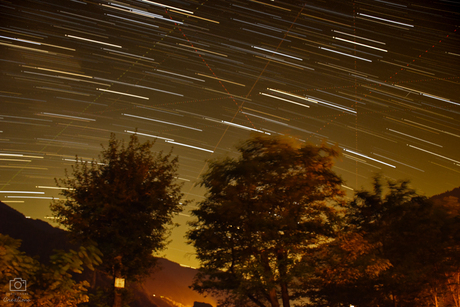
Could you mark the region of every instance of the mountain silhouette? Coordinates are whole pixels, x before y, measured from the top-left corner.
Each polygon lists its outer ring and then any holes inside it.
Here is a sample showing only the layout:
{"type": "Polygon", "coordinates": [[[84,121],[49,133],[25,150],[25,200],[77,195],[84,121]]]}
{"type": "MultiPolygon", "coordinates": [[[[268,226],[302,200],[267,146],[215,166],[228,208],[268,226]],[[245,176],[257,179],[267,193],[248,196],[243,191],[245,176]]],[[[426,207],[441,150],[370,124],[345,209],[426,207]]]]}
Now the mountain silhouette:
{"type": "Polygon", "coordinates": [[[459,199],[460,201],[460,187],[456,187],[458,188],[454,188],[453,190],[447,191],[443,193],[432,196],[430,199],[435,200],[444,200],[444,198],[449,197],[455,197],[459,199]]]}
{"type": "MultiPolygon", "coordinates": [[[[131,307],[145,307],[149,306],[164,307],[173,307],[182,306],[186,307],[199,306],[216,306],[216,300],[210,297],[205,297],[190,289],[190,286],[196,273],[195,269],[183,267],[181,265],[163,258],[158,258],[158,268],[141,283],[132,285],[133,300],[130,304],[131,307]]],[[[0,233],[7,235],[13,238],[22,240],[20,250],[31,256],[37,256],[40,262],[44,263],[48,263],[54,249],[67,250],[72,249],[76,250],[79,247],[70,243],[67,237],[67,231],[54,227],[45,221],[27,218],[21,213],[1,202],[0,203],[0,233]]],[[[82,276],[76,276],[75,279],[87,279],[90,283],[94,282],[94,273],[86,269],[82,276]]],[[[102,276],[99,274],[96,278],[98,284],[111,285],[111,279],[106,276],[102,276]]]]}

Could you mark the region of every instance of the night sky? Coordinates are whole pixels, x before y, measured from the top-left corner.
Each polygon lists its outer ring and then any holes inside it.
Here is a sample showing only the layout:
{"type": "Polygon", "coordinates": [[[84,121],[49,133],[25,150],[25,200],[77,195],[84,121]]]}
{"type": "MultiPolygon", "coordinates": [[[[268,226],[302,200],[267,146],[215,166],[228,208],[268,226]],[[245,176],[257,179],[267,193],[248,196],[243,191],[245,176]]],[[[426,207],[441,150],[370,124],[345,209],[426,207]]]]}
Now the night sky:
{"type": "MultiPolygon", "coordinates": [[[[372,0],[348,1],[275,1],[261,0],[231,1],[95,1],[63,0],[29,1],[0,1],[0,200],[31,218],[45,219],[49,214],[50,197],[60,197],[53,178],[64,176],[64,168],[70,169],[76,155],[88,161],[95,159],[113,131],[118,137],[128,139],[137,127],[141,141],[157,139],[154,149],[168,152],[172,147],[180,162],[180,180],[187,199],[203,200],[204,191],[194,185],[206,168],[205,159],[236,155],[234,146],[252,135],[289,135],[303,142],[337,144],[344,152],[335,169],[345,180],[344,189],[351,192],[362,187],[369,188],[372,177],[379,172],[392,179],[409,179],[420,194],[430,196],[460,186],[460,85],[460,43],[458,27],[460,4],[456,1],[394,1],[372,0]]],[[[174,220],[182,225],[173,232],[172,241],[164,256],[180,263],[196,266],[192,247],[185,244],[184,236],[191,206],[174,220]]]]}

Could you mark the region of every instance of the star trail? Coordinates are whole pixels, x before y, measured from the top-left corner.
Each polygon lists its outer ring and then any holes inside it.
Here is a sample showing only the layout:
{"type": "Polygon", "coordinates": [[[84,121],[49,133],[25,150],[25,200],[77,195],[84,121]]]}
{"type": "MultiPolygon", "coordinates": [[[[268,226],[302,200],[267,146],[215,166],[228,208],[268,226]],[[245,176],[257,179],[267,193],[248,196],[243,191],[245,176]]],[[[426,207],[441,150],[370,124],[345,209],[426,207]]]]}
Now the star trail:
{"type": "MultiPolygon", "coordinates": [[[[112,132],[126,139],[137,130],[141,140],[156,140],[155,149],[168,152],[172,147],[180,162],[180,178],[186,198],[201,201],[204,191],[195,185],[206,168],[206,159],[235,155],[234,145],[253,134],[270,135],[289,135],[303,142],[337,144],[344,154],[334,169],[346,180],[344,188],[349,191],[369,186],[372,176],[379,172],[392,179],[410,179],[417,191],[429,196],[460,186],[460,42],[458,31],[460,4],[455,1],[384,1],[380,0],[336,1],[202,0],[149,1],[17,0],[0,2],[0,200],[28,216],[41,219],[49,215],[50,198],[60,197],[53,178],[64,177],[64,169],[70,170],[76,155],[87,161],[95,159],[112,132]]],[[[172,243],[166,254],[170,260],[194,265],[193,252],[183,238],[190,217],[187,210],[176,219],[182,226],[173,232],[172,243]]]]}

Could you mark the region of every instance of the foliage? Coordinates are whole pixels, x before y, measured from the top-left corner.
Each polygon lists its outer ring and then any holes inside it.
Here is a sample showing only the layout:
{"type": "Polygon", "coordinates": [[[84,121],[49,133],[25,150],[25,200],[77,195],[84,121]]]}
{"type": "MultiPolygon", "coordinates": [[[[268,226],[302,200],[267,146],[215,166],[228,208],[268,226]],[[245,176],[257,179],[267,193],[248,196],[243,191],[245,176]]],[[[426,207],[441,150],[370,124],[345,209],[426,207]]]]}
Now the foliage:
{"type": "Polygon", "coordinates": [[[192,287],[201,293],[225,293],[227,297],[220,302],[221,306],[229,305],[248,306],[279,306],[278,299],[282,300],[284,307],[289,306],[291,300],[295,299],[294,290],[299,286],[298,278],[311,270],[302,259],[307,255],[335,235],[336,225],[339,219],[338,206],[342,201],[341,179],[332,171],[333,159],[338,156],[338,151],[325,145],[317,146],[297,143],[288,138],[253,137],[237,148],[241,155],[237,160],[229,158],[211,161],[207,172],[202,177],[201,185],[207,189],[206,199],[198,204],[198,208],[191,213],[198,219],[190,224],[193,228],[187,234],[189,241],[195,247],[201,267],[192,287]]]}
{"type": "Polygon", "coordinates": [[[453,285],[449,278],[454,279],[460,267],[459,258],[460,246],[458,246],[459,222],[459,215],[441,205],[436,205],[425,197],[419,195],[409,188],[407,181],[387,182],[387,195],[382,194],[385,188],[380,177],[375,177],[373,192],[359,191],[348,209],[346,218],[347,226],[342,237],[324,247],[316,259],[318,279],[315,288],[310,289],[309,293],[314,306],[348,306],[352,304],[356,306],[430,306],[438,304],[445,298],[448,287],[453,285]]]}
{"type": "Polygon", "coordinates": [[[105,289],[101,287],[97,287],[95,288],[90,288],[88,292],[88,296],[89,298],[88,302],[83,303],[79,304],[79,307],[110,307],[109,302],[114,300],[109,298],[111,293],[110,289],[105,289]]]}
{"type": "Polygon", "coordinates": [[[62,193],[67,199],[52,204],[50,208],[77,241],[92,240],[97,243],[103,254],[103,269],[112,276],[116,270],[127,280],[136,280],[148,275],[155,262],[152,253],[164,248],[173,216],[182,210],[180,186],[174,182],[177,176],[178,158],[171,158],[171,153],[167,154],[152,152],[152,142],[140,143],[136,135],[132,135],[128,147],[112,134],[107,148],[102,151],[99,162],[88,163],[78,159],[72,170],[72,177],[66,171],[66,178],[57,181],[57,185],[69,188],[62,193]]]}
{"type": "MultiPolygon", "coordinates": [[[[16,240],[6,235],[0,234],[0,285],[3,285],[0,289],[1,299],[5,306],[77,306],[77,304],[88,301],[87,290],[89,284],[85,281],[76,283],[72,278],[72,273],[82,273],[83,268],[86,267],[93,270],[94,266],[101,263],[101,253],[93,244],[86,247],[81,246],[78,251],[71,250],[67,252],[62,251],[58,251],[50,257],[50,261],[48,265],[41,264],[39,261],[18,250],[21,244],[20,240],[16,240]],[[24,291],[10,291],[10,281],[20,278],[26,282],[24,286],[24,291]]],[[[14,288],[11,289],[21,289],[20,287],[14,288]]]]}

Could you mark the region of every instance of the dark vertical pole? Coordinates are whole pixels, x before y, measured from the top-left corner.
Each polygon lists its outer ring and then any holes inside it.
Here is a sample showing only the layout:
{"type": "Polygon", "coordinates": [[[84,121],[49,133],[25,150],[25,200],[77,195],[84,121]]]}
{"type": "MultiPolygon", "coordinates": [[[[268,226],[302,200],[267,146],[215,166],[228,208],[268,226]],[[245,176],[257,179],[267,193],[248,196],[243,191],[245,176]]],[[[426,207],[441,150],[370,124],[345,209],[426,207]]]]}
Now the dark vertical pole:
{"type": "Polygon", "coordinates": [[[121,256],[118,256],[114,259],[116,259],[118,263],[115,264],[114,269],[114,279],[113,283],[114,289],[114,300],[113,307],[122,307],[122,298],[120,290],[116,287],[115,286],[115,279],[117,278],[121,278],[121,268],[122,270],[121,256]]]}

